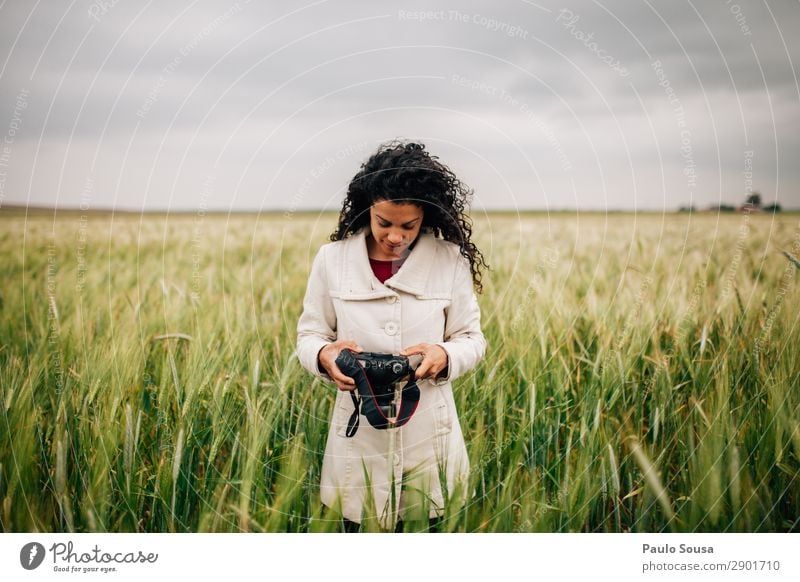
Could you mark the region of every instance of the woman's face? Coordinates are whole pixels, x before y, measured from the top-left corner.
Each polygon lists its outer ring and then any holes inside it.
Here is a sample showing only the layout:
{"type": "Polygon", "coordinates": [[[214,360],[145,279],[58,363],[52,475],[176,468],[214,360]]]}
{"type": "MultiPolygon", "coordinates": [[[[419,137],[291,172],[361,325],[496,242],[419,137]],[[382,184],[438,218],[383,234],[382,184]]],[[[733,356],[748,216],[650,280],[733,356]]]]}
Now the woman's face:
{"type": "Polygon", "coordinates": [[[370,209],[370,226],[374,242],[375,258],[396,259],[405,257],[408,252],[408,248],[418,236],[423,222],[423,208],[411,203],[397,203],[385,200],[374,202],[370,209]]]}

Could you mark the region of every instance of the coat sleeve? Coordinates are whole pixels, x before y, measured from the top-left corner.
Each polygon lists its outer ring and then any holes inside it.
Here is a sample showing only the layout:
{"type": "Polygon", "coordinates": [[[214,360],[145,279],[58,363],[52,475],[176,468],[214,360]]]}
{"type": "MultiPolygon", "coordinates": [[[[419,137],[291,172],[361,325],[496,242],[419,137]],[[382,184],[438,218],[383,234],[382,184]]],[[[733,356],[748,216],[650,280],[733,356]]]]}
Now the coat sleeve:
{"type": "Polygon", "coordinates": [[[297,339],[296,352],[300,363],[306,370],[325,381],[332,382],[331,378],[318,367],[317,357],[320,350],[326,345],[336,340],[336,314],[328,290],[324,252],[324,245],[317,254],[313,262],[303,303],[303,311],[297,324],[297,339]]]}
{"type": "Polygon", "coordinates": [[[444,342],[435,342],[446,350],[448,357],[448,364],[446,376],[437,378],[433,383],[439,385],[452,381],[473,369],[482,358],[486,348],[486,342],[480,326],[480,309],[473,289],[471,272],[465,259],[458,255],[458,264],[454,280],[451,302],[445,311],[445,325],[444,342]]]}

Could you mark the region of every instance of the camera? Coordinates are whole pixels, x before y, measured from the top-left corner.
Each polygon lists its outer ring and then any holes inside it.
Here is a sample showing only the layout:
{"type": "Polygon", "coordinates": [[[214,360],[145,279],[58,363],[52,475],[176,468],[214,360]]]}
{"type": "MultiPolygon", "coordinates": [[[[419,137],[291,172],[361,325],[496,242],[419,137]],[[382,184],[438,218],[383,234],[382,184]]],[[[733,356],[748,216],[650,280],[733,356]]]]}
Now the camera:
{"type": "Polygon", "coordinates": [[[339,353],[335,363],[343,373],[355,380],[356,390],[351,393],[355,410],[348,423],[347,437],[355,436],[359,422],[359,413],[366,416],[371,426],[377,429],[383,429],[399,427],[407,423],[415,411],[419,400],[419,390],[414,378],[414,370],[406,356],[371,352],[355,352],[346,348],[339,353]],[[408,376],[408,382],[401,390],[401,400],[399,410],[395,406],[395,384],[408,376]]]}

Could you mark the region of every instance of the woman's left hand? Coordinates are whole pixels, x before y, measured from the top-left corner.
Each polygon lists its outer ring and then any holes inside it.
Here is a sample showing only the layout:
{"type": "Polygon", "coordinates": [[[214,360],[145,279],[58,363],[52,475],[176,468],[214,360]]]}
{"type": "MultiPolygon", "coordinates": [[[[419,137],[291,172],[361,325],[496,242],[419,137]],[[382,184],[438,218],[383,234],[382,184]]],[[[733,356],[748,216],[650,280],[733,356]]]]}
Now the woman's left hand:
{"type": "Polygon", "coordinates": [[[448,354],[440,345],[427,343],[420,343],[403,349],[399,354],[407,356],[418,354],[423,356],[423,360],[416,369],[415,376],[417,380],[429,378],[434,380],[448,365],[448,354]]]}

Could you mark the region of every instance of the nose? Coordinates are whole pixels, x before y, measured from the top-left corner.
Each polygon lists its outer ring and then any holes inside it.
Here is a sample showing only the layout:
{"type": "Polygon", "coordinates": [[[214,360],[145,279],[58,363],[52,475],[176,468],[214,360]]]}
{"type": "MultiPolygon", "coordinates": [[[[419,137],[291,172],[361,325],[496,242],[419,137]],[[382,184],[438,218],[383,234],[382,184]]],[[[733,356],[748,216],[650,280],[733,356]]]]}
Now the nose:
{"type": "Polygon", "coordinates": [[[390,243],[391,244],[396,245],[401,243],[403,239],[403,237],[401,233],[392,231],[388,234],[387,238],[390,243]]]}

